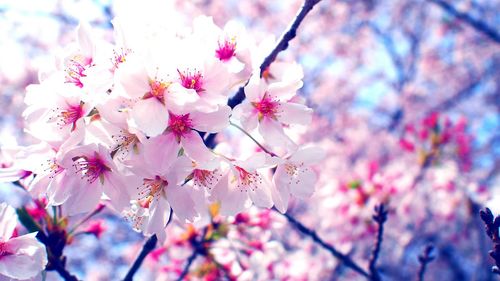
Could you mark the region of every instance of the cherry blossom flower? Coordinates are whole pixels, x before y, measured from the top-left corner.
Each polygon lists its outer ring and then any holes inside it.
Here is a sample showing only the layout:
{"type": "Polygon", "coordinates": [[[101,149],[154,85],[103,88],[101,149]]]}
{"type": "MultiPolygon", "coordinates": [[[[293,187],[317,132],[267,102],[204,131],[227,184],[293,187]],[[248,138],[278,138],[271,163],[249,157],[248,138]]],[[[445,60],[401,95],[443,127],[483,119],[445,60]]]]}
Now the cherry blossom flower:
{"type": "Polygon", "coordinates": [[[276,207],[282,213],[286,212],[288,206],[288,202],[291,194],[299,198],[307,198],[311,196],[315,189],[315,186],[317,179],[315,172],[310,168],[310,165],[317,163],[323,158],[323,152],[319,147],[301,147],[291,155],[281,160],[283,160],[277,167],[273,177],[273,181],[274,185],[272,190],[273,200],[276,207]]]}
{"type": "Polygon", "coordinates": [[[110,155],[110,153],[103,145],[90,144],[88,145],[78,146],[64,153],[61,162],[61,166],[68,170],[65,175],[73,184],[60,187],[60,191],[68,194],[64,203],[69,214],[75,214],[93,210],[99,203],[103,192],[111,199],[110,204],[119,212],[129,205],[130,198],[127,188],[127,181],[124,175],[119,172],[110,155]]]}
{"type": "Polygon", "coordinates": [[[36,239],[36,232],[16,237],[12,237],[17,223],[17,217],[15,209],[5,203],[0,203],[0,279],[7,278],[7,280],[26,280],[36,277],[45,267],[48,261],[45,246],[36,239]]]}
{"type": "Polygon", "coordinates": [[[28,87],[25,102],[29,105],[23,113],[23,115],[28,123],[27,132],[55,147],[59,147],[64,143],[66,147],[76,144],[83,139],[85,132],[85,122],[84,118],[89,114],[93,107],[90,103],[84,101],[85,97],[85,93],[82,89],[66,84],[57,84],[60,79],[55,76],[39,85],[32,85],[28,87]]]}
{"type": "MultiPolygon", "coordinates": [[[[229,122],[229,115],[231,111],[229,107],[225,105],[212,112],[191,111],[191,112],[182,111],[177,114],[169,111],[168,126],[163,134],[149,140],[155,143],[150,153],[155,154],[158,147],[162,147],[174,156],[175,156],[181,147],[188,156],[195,161],[204,162],[208,161],[214,157],[205,145],[201,137],[197,131],[212,133],[218,132],[228,126],[229,122]]],[[[153,158],[153,155],[148,156],[153,158]]]]}
{"type": "Polygon", "coordinates": [[[120,83],[123,87],[126,96],[136,101],[132,107],[130,112],[130,116],[140,130],[149,136],[156,136],[162,133],[167,127],[169,118],[169,110],[180,110],[187,104],[191,104],[199,99],[198,95],[194,92],[187,91],[181,84],[171,81],[168,77],[162,78],[155,73],[156,70],[149,70],[140,62],[135,59],[128,59],[122,66],[117,73],[120,83]]]}
{"type": "Polygon", "coordinates": [[[271,184],[264,173],[259,169],[268,168],[269,164],[266,161],[266,154],[261,152],[254,155],[244,161],[228,161],[229,166],[224,175],[217,185],[213,188],[211,199],[216,202],[220,202],[221,206],[220,214],[227,215],[234,215],[249,207],[249,198],[256,206],[268,208],[272,207],[273,203],[271,196],[271,184]]]}
{"type": "Polygon", "coordinates": [[[304,125],[308,125],[311,120],[312,109],[300,104],[289,101],[295,96],[296,90],[302,86],[302,82],[300,81],[290,84],[275,83],[268,85],[263,79],[259,79],[257,75],[251,79],[249,83],[245,88],[246,100],[233,110],[233,116],[239,120],[246,131],[251,132],[257,127],[265,142],[273,146],[294,148],[296,144],[284,133],[283,124],[288,125],[297,124],[304,125]]]}
{"type": "MultiPolygon", "coordinates": [[[[140,212],[128,212],[130,218],[137,223],[136,228],[142,231],[147,235],[157,234],[161,242],[165,237],[164,229],[170,216],[171,208],[176,216],[182,221],[193,221],[197,214],[194,202],[186,188],[181,185],[184,180],[184,177],[179,178],[176,169],[176,159],[167,154],[159,154],[153,155],[145,153],[127,161],[136,177],[130,181],[137,187],[131,189],[131,193],[132,199],[137,200],[140,207],[135,207],[137,210],[144,209],[140,212]]],[[[145,149],[150,145],[146,143],[145,149]]]]}

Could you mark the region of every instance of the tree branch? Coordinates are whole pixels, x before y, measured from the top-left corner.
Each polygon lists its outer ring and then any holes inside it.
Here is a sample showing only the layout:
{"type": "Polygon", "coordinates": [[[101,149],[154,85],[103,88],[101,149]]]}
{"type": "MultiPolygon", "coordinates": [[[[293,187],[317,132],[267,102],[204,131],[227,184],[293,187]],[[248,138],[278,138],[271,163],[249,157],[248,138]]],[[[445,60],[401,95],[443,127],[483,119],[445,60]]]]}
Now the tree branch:
{"type": "MultiPolygon", "coordinates": [[[[292,23],[289,27],[283,34],[277,44],[273,49],[270,54],[266,57],[260,66],[260,75],[262,76],[263,72],[274,62],[278,54],[288,48],[289,43],[292,39],[296,37],[297,30],[301,23],[309,12],[313,9],[313,7],[322,0],[305,0],[304,3],[292,23]]],[[[227,105],[233,108],[237,105],[243,102],[246,97],[244,91],[244,87],[248,84],[249,80],[247,80],[244,86],[240,87],[234,96],[229,99],[227,105]]],[[[215,142],[216,133],[205,135],[204,141],[205,145],[210,148],[214,148],[216,143],[215,142]]]]}
{"type": "Polygon", "coordinates": [[[148,238],[144,244],[142,249],[140,253],[132,265],[130,269],[123,280],[126,281],[132,281],[135,274],[138,270],[142,264],[147,255],[152,251],[153,251],[156,246],[158,240],[156,234],[154,234],[148,238]]]}
{"type": "Polygon", "coordinates": [[[205,227],[199,239],[196,239],[196,236],[191,239],[190,238],[191,245],[193,248],[193,253],[189,256],[182,272],[177,280],[181,281],[186,277],[189,272],[191,266],[194,261],[197,257],[199,255],[203,256],[207,256],[207,250],[204,246],[204,243],[210,241],[210,239],[207,240],[206,237],[209,229],[208,225],[207,227],[205,227]]]}
{"type": "Polygon", "coordinates": [[[261,78],[266,69],[270,66],[272,62],[274,62],[278,54],[282,51],[287,49],[290,41],[296,37],[296,33],[299,26],[306,16],[313,8],[317,4],[322,0],[305,0],[300,10],[292,23],[288,29],[281,37],[278,43],[272,51],[264,60],[260,67],[260,74],[261,78]]]}
{"type": "Polygon", "coordinates": [[[457,9],[450,4],[442,0],[428,0],[447,12],[468,25],[497,43],[500,43],[500,34],[492,27],[481,21],[470,16],[469,14],[458,11],[457,9]]]}
{"type": "Polygon", "coordinates": [[[496,265],[492,267],[492,272],[500,275],[500,228],[500,216],[494,217],[490,209],[486,208],[480,211],[480,216],[484,223],[485,223],[485,227],[486,233],[490,238],[494,244],[493,249],[489,253],[492,259],[494,259],[496,265]]]}
{"type": "Polygon", "coordinates": [[[424,277],[427,265],[436,258],[432,254],[434,247],[431,245],[427,245],[429,246],[426,246],[423,252],[418,258],[420,265],[418,276],[418,280],[420,281],[424,281],[424,277]]]}
{"type": "MultiPolygon", "coordinates": [[[[313,241],[329,252],[333,256],[338,259],[346,266],[350,268],[370,280],[370,275],[363,269],[358,265],[348,256],[340,252],[331,245],[325,242],[318,236],[316,232],[308,228],[294,218],[290,215],[284,212],[283,216],[288,220],[288,222],[292,225],[303,234],[310,237],[313,241]]],[[[275,211],[280,212],[275,209],[275,211]]]]}
{"type": "Polygon", "coordinates": [[[187,260],[186,264],[184,267],[182,272],[177,280],[180,281],[182,281],[186,276],[189,272],[191,266],[194,261],[198,255],[199,254],[197,250],[194,250],[192,254],[191,254],[187,260]]]}
{"type": "Polygon", "coordinates": [[[384,224],[387,220],[388,211],[385,208],[384,203],[374,207],[375,214],[373,216],[373,220],[377,223],[378,227],[377,237],[376,238],[375,243],[369,262],[369,271],[370,269],[371,280],[376,281],[380,281],[381,278],[376,267],[376,262],[378,258],[383,238],[384,224]]]}

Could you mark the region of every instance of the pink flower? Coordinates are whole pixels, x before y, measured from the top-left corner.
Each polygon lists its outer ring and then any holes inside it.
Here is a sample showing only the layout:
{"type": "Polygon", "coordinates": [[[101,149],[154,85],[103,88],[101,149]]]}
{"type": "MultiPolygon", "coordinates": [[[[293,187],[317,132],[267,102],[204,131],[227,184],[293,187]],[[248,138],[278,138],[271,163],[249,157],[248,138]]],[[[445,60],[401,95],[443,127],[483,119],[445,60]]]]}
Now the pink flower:
{"type": "Polygon", "coordinates": [[[112,206],[119,212],[129,205],[130,198],[127,191],[125,178],[120,173],[110,157],[110,153],[103,145],[89,144],[90,145],[79,146],[70,150],[63,154],[64,156],[61,161],[61,166],[67,170],[65,176],[72,184],[60,186],[57,192],[66,193],[67,198],[64,202],[69,215],[94,210],[99,203],[103,192],[110,198],[112,206]]]}
{"type": "Polygon", "coordinates": [[[310,123],[312,115],[312,110],[304,105],[289,101],[295,96],[297,89],[302,86],[302,81],[290,84],[276,83],[268,85],[264,79],[259,79],[258,76],[254,76],[245,88],[245,92],[246,98],[244,102],[236,107],[233,112],[233,116],[241,121],[243,128],[249,132],[253,130],[258,126],[259,131],[266,143],[272,146],[295,148],[293,141],[284,133],[283,126],[295,124],[306,125],[310,123]]]}
{"type": "Polygon", "coordinates": [[[104,224],[104,221],[100,220],[95,220],[97,221],[92,221],[83,231],[87,233],[92,234],[96,236],[96,238],[100,238],[103,232],[106,231],[106,228],[104,224]]]}
{"type": "Polygon", "coordinates": [[[150,158],[157,157],[158,151],[158,147],[162,147],[165,153],[170,153],[171,157],[175,157],[182,146],[183,150],[193,161],[206,162],[213,158],[212,154],[205,145],[201,137],[197,131],[212,133],[218,132],[228,126],[229,120],[230,108],[225,105],[220,107],[215,111],[206,113],[198,111],[175,113],[169,112],[169,117],[168,124],[165,131],[162,135],[150,139],[149,145],[145,149],[146,157],[150,158]]]}
{"type": "Polygon", "coordinates": [[[283,159],[283,162],[278,165],[273,177],[274,186],[272,190],[273,200],[276,207],[282,213],[286,212],[290,195],[291,194],[299,198],[307,198],[311,196],[315,189],[315,184],[317,180],[317,177],[315,173],[309,166],[320,161],[323,157],[324,152],[320,149],[316,147],[304,147],[299,149],[290,156],[283,159]]]}
{"type": "Polygon", "coordinates": [[[153,155],[144,153],[127,162],[130,166],[136,177],[132,181],[136,186],[132,196],[140,205],[139,209],[143,208],[142,212],[136,212],[126,211],[134,221],[138,222],[135,228],[141,230],[148,235],[153,234],[157,234],[161,242],[165,239],[165,227],[170,216],[170,208],[181,221],[192,221],[197,214],[195,207],[195,203],[186,188],[180,185],[185,179],[178,177],[179,173],[176,172],[175,158],[172,160],[168,154],[159,154],[153,155]]]}
{"type": "Polygon", "coordinates": [[[214,188],[212,192],[212,201],[218,201],[221,205],[221,214],[226,215],[234,215],[240,212],[249,206],[249,199],[258,207],[270,208],[273,204],[271,194],[270,184],[265,175],[259,170],[270,167],[266,162],[266,157],[265,153],[257,153],[244,161],[228,162],[229,166],[228,170],[219,182],[214,188]]]}
{"type": "Polygon", "coordinates": [[[130,114],[131,119],[136,123],[137,128],[149,136],[156,136],[162,133],[167,127],[169,118],[169,110],[179,111],[187,104],[191,104],[199,99],[196,92],[187,91],[181,84],[172,82],[167,76],[161,78],[152,70],[148,70],[137,58],[127,60],[117,72],[120,83],[123,87],[126,96],[132,98],[135,102],[131,109],[130,114]]]}
{"type": "Polygon", "coordinates": [[[32,233],[12,238],[17,222],[17,216],[14,209],[5,203],[0,203],[0,280],[3,277],[24,280],[36,277],[45,267],[48,261],[45,246],[36,239],[36,233],[32,233]]]}
{"type": "Polygon", "coordinates": [[[80,88],[84,88],[84,84],[82,78],[86,77],[86,70],[93,65],[93,59],[96,53],[95,46],[95,40],[92,35],[93,35],[90,25],[87,23],[80,23],[76,30],[78,42],[77,45],[72,48],[67,56],[63,58],[62,64],[62,68],[64,68],[65,74],[65,82],[72,84],[80,88]]]}
{"type": "Polygon", "coordinates": [[[93,107],[90,103],[84,102],[85,92],[79,88],[65,84],[60,84],[60,79],[56,77],[51,78],[38,85],[30,85],[27,89],[27,93],[25,101],[28,106],[23,115],[29,125],[27,129],[28,132],[39,139],[45,141],[55,147],[60,147],[64,142],[66,146],[77,143],[83,139],[85,131],[85,126],[84,117],[87,116],[93,107]]]}
{"type": "Polygon", "coordinates": [[[198,38],[206,45],[206,49],[214,53],[211,53],[226,66],[230,73],[237,73],[243,70],[245,66],[244,62],[250,62],[250,51],[251,41],[243,25],[240,24],[235,21],[230,21],[221,29],[214,23],[212,17],[200,16],[193,21],[193,36],[198,38]]]}

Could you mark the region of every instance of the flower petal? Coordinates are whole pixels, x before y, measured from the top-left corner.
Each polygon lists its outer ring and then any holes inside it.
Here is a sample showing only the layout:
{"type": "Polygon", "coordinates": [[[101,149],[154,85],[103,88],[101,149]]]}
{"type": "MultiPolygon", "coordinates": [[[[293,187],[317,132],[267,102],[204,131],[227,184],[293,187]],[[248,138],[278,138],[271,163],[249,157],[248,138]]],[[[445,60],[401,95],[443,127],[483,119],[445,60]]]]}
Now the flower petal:
{"type": "Polygon", "coordinates": [[[210,151],[205,145],[201,137],[197,132],[192,131],[186,135],[182,137],[181,142],[186,154],[192,159],[198,162],[203,162],[210,161],[214,156],[210,151]]]}
{"type": "Polygon", "coordinates": [[[17,216],[15,211],[14,208],[8,205],[5,202],[0,204],[0,242],[3,241],[7,241],[12,235],[15,228],[17,224],[17,216]]]}
{"type": "Polygon", "coordinates": [[[156,136],[160,134],[167,128],[168,124],[169,117],[167,108],[157,99],[153,97],[143,100],[138,101],[133,107],[131,111],[131,116],[137,125],[139,130],[140,130],[149,136],[156,136]]]}
{"type": "Polygon", "coordinates": [[[283,123],[287,124],[291,124],[308,125],[311,123],[312,115],[313,110],[304,105],[295,103],[281,103],[280,106],[281,113],[278,116],[278,120],[283,123]]]}
{"type": "Polygon", "coordinates": [[[44,269],[47,263],[47,254],[44,245],[35,238],[36,233],[29,234],[17,237],[10,240],[5,245],[8,251],[14,253],[11,255],[2,256],[0,263],[0,274],[12,278],[24,280],[34,277],[44,269]]]}
{"type": "Polygon", "coordinates": [[[218,132],[229,126],[229,117],[231,110],[229,106],[225,105],[224,106],[220,106],[218,110],[209,113],[199,112],[194,112],[190,114],[193,123],[194,129],[205,132],[214,133],[218,132]]]}
{"type": "Polygon", "coordinates": [[[187,220],[192,222],[196,216],[197,213],[194,207],[195,206],[194,202],[185,188],[176,186],[168,187],[167,194],[168,200],[171,205],[174,212],[179,219],[183,222],[187,220]]]}

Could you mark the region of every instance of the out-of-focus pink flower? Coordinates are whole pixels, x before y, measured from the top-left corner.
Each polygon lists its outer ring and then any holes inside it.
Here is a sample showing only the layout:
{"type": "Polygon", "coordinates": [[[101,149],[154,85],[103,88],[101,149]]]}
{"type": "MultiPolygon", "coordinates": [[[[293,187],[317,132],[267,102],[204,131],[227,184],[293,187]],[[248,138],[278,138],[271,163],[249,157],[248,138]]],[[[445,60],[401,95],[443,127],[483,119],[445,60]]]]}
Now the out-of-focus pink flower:
{"type": "Polygon", "coordinates": [[[101,236],[106,230],[105,222],[102,220],[95,220],[91,222],[90,222],[88,226],[83,230],[83,232],[95,235],[97,237],[95,238],[100,238],[101,236]]]}
{"type": "Polygon", "coordinates": [[[22,280],[30,279],[36,277],[45,267],[48,261],[45,246],[36,239],[36,233],[32,233],[16,237],[12,237],[14,231],[17,223],[17,217],[14,208],[2,202],[0,205],[0,278],[3,277],[22,280]]]}
{"type": "Polygon", "coordinates": [[[307,198],[311,196],[314,191],[317,178],[316,173],[309,167],[312,165],[319,162],[324,156],[323,151],[317,147],[301,147],[289,157],[282,159],[282,163],[279,163],[273,177],[273,198],[274,204],[279,211],[283,213],[286,212],[290,195],[291,194],[299,198],[307,198]]]}

